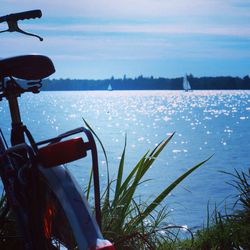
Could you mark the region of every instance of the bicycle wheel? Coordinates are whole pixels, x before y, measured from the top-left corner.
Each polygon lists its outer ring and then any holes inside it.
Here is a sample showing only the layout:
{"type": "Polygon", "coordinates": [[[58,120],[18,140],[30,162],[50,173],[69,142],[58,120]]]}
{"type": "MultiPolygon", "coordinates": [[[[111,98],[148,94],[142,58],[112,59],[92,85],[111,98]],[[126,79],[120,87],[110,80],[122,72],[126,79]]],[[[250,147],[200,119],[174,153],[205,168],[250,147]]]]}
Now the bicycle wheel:
{"type": "Polygon", "coordinates": [[[89,207],[89,206],[78,184],[73,177],[65,167],[59,166],[48,169],[43,168],[42,166],[38,166],[39,170],[39,177],[37,181],[39,188],[39,206],[43,237],[45,240],[47,249],[94,249],[113,249],[113,246],[108,241],[104,240],[102,235],[89,207]]]}
{"type": "Polygon", "coordinates": [[[30,182],[26,187],[26,191],[22,190],[20,193],[18,189],[19,186],[16,187],[16,196],[20,205],[19,209],[12,213],[12,209],[8,209],[6,199],[3,200],[0,212],[1,217],[5,219],[1,224],[0,235],[1,242],[0,240],[1,249],[11,249],[30,250],[73,249],[82,249],[78,245],[75,239],[74,232],[67,216],[61,204],[52,188],[50,186],[45,177],[38,170],[33,176],[36,184],[30,182]],[[19,221],[20,217],[16,216],[16,212],[22,213],[22,221],[19,221]],[[3,223],[4,228],[1,227],[3,223]]]}
{"type": "MultiPolygon", "coordinates": [[[[73,250],[77,249],[84,250],[94,250],[98,249],[113,250],[113,245],[108,241],[104,240],[99,228],[95,220],[92,215],[92,212],[85,197],[80,187],[73,177],[65,167],[61,165],[49,168],[45,168],[40,164],[36,164],[32,165],[28,162],[21,163],[20,159],[15,160],[11,158],[14,171],[10,177],[14,174],[14,184],[9,195],[14,194],[8,197],[12,208],[15,215],[20,235],[24,244],[19,245],[23,245],[25,250],[37,250],[68,249],[73,250]]],[[[8,186],[7,181],[6,189],[8,186]]]]}
{"type": "Polygon", "coordinates": [[[39,187],[42,195],[40,199],[41,204],[40,211],[40,215],[42,231],[43,236],[42,234],[34,238],[41,237],[45,240],[45,244],[42,244],[48,249],[79,249],[76,242],[73,231],[66,215],[58,199],[54,193],[48,185],[43,178],[40,177],[39,182],[39,187]]]}

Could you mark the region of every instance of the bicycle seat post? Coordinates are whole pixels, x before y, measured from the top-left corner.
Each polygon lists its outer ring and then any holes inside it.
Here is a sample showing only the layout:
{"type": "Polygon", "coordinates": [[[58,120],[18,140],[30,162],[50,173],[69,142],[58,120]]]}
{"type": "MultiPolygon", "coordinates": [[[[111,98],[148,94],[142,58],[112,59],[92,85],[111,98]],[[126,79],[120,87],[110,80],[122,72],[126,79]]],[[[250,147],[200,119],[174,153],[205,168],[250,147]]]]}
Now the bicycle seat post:
{"type": "Polygon", "coordinates": [[[11,133],[11,144],[14,145],[22,143],[25,141],[24,136],[24,127],[22,122],[19,108],[18,99],[17,99],[20,95],[20,91],[22,90],[18,88],[13,79],[10,79],[7,84],[6,93],[7,91],[6,98],[8,102],[10,111],[12,124],[10,125],[12,126],[11,133]]]}

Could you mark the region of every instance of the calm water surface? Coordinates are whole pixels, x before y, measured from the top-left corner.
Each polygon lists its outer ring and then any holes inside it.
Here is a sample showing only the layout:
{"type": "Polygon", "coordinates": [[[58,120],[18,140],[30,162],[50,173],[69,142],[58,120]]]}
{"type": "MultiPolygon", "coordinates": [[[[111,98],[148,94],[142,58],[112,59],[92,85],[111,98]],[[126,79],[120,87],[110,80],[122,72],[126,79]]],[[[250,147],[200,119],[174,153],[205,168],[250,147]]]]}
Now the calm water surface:
{"type": "MultiPolygon", "coordinates": [[[[231,172],[235,169],[246,170],[250,167],[250,129],[250,91],[195,91],[188,93],[180,91],[113,91],[111,92],[43,92],[38,95],[25,94],[20,101],[24,122],[35,135],[36,140],[41,140],[58,134],[70,129],[83,125],[82,118],[86,119],[97,133],[103,142],[107,151],[110,166],[111,176],[115,178],[121,153],[123,149],[125,134],[127,134],[126,170],[127,174],[147,150],[152,149],[163,139],[175,131],[175,136],[156,161],[145,178],[150,180],[141,184],[138,195],[146,199],[152,199],[177,177],[195,164],[213,155],[211,159],[203,166],[192,174],[173,191],[164,201],[171,213],[168,222],[184,225],[195,226],[202,225],[206,217],[206,211],[208,202],[213,206],[224,202],[225,197],[235,194],[233,187],[225,183],[231,179],[231,177],[219,171],[226,171],[231,172]]],[[[83,187],[87,181],[89,169],[89,161],[78,162],[69,167],[83,187]]],[[[10,119],[6,102],[1,102],[0,106],[1,118],[0,124],[5,133],[9,135],[9,124],[10,119]]],[[[103,155],[99,149],[99,153],[102,186],[106,184],[106,167],[103,155]]],[[[229,198],[226,203],[230,206],[231,202],[229,198]]]]}

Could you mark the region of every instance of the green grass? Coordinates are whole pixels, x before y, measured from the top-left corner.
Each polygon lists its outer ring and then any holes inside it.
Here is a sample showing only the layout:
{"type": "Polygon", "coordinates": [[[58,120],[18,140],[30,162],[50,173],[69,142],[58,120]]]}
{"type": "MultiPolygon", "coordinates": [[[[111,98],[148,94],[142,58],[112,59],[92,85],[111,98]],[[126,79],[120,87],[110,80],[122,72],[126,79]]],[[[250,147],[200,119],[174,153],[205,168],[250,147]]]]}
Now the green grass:
{"type": "MultiPolygon", "coordinates": [[[[145,182],[145,176],[157,158],[171,140],[174,134],[165,139],[151,151],[146,152],[128,174],[124,177],[125,163],[125,159],[127,143],[126,138],[115,180],[111,180],[109,171],[108,158],[103,145],[98,137],[85,121],[86,126],[90,128],[100,143],[103,150],[107,165],[107,183],[105,188],[102,193],[102,229],[104,236],[115,244],[116,249],[137,250],[151,249],[166,250],[184,249],[188,250],[213,249],[230,249],[235,250],[250,249],[250,173],[236,171],[233,173],[225,173],[232,176],[233,180],[229,184],[233,186],[237,191],[237,195],[235,199],[234,213],[227,215],[227,211],[221,212],[216,206],[212,214],[208,213],[207,224],[201,229],[192,233],[186,228],[176,225],[167,225],[168,215],[167,207],[162,205],[162,201],[166,198],[169,193],[194,171],[204,164],[207,160],[203,161],[192,167],[158,193],[152,201],[144,200],[138,196],[137,191],[141,184],[145,182]],[[183,232],[190,233],[188,238],[183,238],[183,232]]],[[[0,249],[19,249],[21,246],[16,227],[16,223],[11,212],[5,208],[8,206],[4,194],[0,200],[0,249]]],[[[86,190],[87,197],[90,197],[92,182],[92,173],[90,177],[86,190]]]]}
{"type": "MultiPolygon", "coordinates": [[[[235,170],[235,173],[225,173],[232,176],[233,180],[229,184],[236,188],[237,193],[233,214],[227,214],[227,210],[222,213],[216,206],[211,216],[208,212],[207,225],[194,233],[190,232],[190,238],[183,239],[181,227],[175,226],[165,228],[163,222],[167,220],[168,213],[166,207],[162,207],[161,204],[166,197],[179,183],[200,166],[207,161],[204,161],[193,167],[166,187],[151,203],[136,199],[136,190],[143,181],[143,177],[154,162],[154,161],[169,142],[173,136],[172,134],[170,137],[164,140],[155,148],[151,152],[147,152],[138,162],[127,177],[123,177],[126,148],[126,139],[116,178],[115,180],[110,181],[109,176],[108,164],[107,163],[108,180],[106,189],[103,195],[102,203],[103,223],[103,231],[105,236],[114,242],[117,249],[157,249],[161,250],[176,249],[204,250],[213,249],[241,249],[250,249],[250,242],[249,238],[250,232],[250,192],[249,173],[241,172],[235,170]]],[[[107,156],[104,149],[104,153],[107,161],[107,156]]]]}
{"type": "Polygon", "coordinates": [[[226,173],[233,177],[233,180],[229,184],[233,186],[237,191],[237,196],[235,197],[235,201],[234,212],[230,214],[227,213],[227,211],[222,212],[216,207],[211,215],[208,214],[207,224],[200,230],[196,232],[193,240],[193,244],[191,248],[187,247],[188,243],[190,246],[190,240],[182,241],[179,247],[174,249],[189,249],[196,250],[205,249],[203,250],[218,249],[235,250],[250,249],[250,177],[249,173],[244,172],[240,172],[235,169],[235,173],[226,173]]]}
{"type": "Polygon", "coordinates": [[[233,186],[237,190],[237,194],[233,214],[227,214],[226,210],[223,215],[216,207],[213,215],[210,219],[210,223],[206,227],[199,231],[197,233],[195,244],[195,249],[250,249],[250,177],[249,173],[236,171],[235,169],[235,173],[226,173],[233,177],[233,180],[229,184],[233,186]]]}
{"type": "MultiPolygon", "coordinates": [[[[149,202],[136,198],[138,187],[145,181],[144,176],[152,166],[154,162],[162,151],[171,140],[174,134],[163,140],[151,151],[146,152],[132,169],[127,176],[124,176],[126,147],[126,137],[124,147],[115,180],[110,180],[110,175],[108,165],[107,155],[101,141],[89,125],[85,122],[86,126],[94,133],[101,145],[107,162],[107,184],[102,196],[102,230],[105,237],[113,242],[118,249],[155,249],[161,247],[167,242],[171,248],[178,240],[178,232],[182,228],[177,226],[168,227],[164,226],[166,224],[168,213],[166,206],[161,206],[162,202],[173,189],[182,181],[194,171],[208,160],[203,161],[192,167],[167,186],[157,195],[155,199],[149,202]]],[[[91,182],[91,176],[87,193],[89,193],[89,189],[91,182]]]]}

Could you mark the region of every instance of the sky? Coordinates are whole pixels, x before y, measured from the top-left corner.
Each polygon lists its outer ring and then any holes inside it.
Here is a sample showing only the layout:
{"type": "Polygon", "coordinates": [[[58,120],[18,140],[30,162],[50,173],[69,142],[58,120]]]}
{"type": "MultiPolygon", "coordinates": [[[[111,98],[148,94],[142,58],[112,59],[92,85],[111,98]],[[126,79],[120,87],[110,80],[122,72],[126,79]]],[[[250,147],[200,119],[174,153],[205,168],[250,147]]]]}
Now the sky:
{"type": "MultiPolygon", "coordinates": [[[[236,76],[243,77],[250,74],[250,0],[99,0],[6,0],[0,0],[0,16],[12,13],[35,9],[41,9],[43,13],[42,19],[32,19],[19,22],[19,27],[27,31],[41,35],[44,39],[43,43],[34,38],[12,33],[2,33],[0,43],[0,57],[7,57],[25,54],[43,54],[51,58],[55,65],[56,73],[50,78],[95,79],[119,78],[124,76],[133,78],[142,75],[146,77],[165,77],[169,78],[182,76],[187,73],[198,77],[205,76],[236,76]]],[[[6,28],[5,24],[0,24],[1,31],[6,28]]]]}

